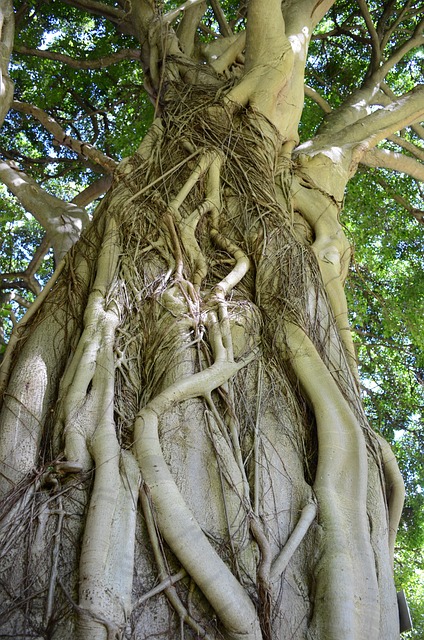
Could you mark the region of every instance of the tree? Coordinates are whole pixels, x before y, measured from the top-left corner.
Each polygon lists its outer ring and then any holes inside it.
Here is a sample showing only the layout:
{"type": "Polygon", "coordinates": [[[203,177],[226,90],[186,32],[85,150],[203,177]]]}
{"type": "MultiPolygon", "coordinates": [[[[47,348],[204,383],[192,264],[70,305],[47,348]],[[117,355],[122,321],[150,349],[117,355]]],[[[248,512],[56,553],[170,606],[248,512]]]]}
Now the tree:
{"type": "MultiPolygon", "coordinates": [[[[1,180],[47,232],[41,255],[52,245],[57,265],[54,274],[11,335],[1,366],[2,402],[0,441],[2,512],[2,589],[7,608],[3,626],[5,636],[46,638],[197,637],[255,640],[300,638],[350,640],[398,638],[399,624],[393,573],[394,542],[403,504],[403,481],[389,444],[368,425],[361,398],[359,377],[344,288],[352,251],[340,220],[346,186],[360,166],[383,167],[422,180],[423,86],[408,87],[402,68],[422,41],[423,16],[418,2],[375,4],[303,0],[295,3],[278,1],[157,3],[150,0],[112,4],[89,0],[69,0],[64,4],[18,6],[14,16],[8,0],[2,4],[2,116],[6,118],[1,180]],[[154,119],[137,150],[117,163],[135,122],[142,138],[146,98],[131,94],[120,73],[132,60],[142,67],[145,88],[154,107],[154,119]],[[72,73],[99,68],[116,109],[121,146],[111,142],[108,117],[95,104],[104,87],[72,73]],[[321,41],[335,48],[324,73],[332,79],[326,96],[319,66],[305,89],[305,67],[310,43],[318,51],[321,41]],[[301,120],[305,94],[326,114],[316,132],[299,141],[301,120]],[[70,186],[80,168],[98,176],[78,179],[87,188],[64,201],[57,184],[61,172],[70,186]],[[90,223],[85,206],[107,190],[90,223]],[[52,166],[59,166],[51,188],[40,184],[52,166]],[[86,119],[66,116],[77,105],[86,119]],[[11,66],[14,22],[18,35],[11,66]],[[345,38],[352,49],[336,50],[345,38]],[[350,68],[361,82],[352,87],[350,68]],[[21,148],[10,149],[13,134],[21,148]]],[[[14,264],[7,275],[20,290],[32,289],[39,256],[19,276],[14,264]]],[[[423,218],[412,194],[395,195],[418,222],[423,218]]]]}

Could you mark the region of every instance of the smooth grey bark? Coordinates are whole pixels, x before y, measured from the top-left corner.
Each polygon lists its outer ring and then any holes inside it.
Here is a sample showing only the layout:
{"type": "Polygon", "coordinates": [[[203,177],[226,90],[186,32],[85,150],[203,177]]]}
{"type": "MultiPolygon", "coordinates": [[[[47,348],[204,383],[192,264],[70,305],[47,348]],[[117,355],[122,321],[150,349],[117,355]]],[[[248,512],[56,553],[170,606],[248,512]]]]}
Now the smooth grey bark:
{"type": "Polygon", "coordinates": [[[192,46],[202,3],[185,3],[179,35],[172,30],[173,12],[156,21],[151,2],[136,3],[127,18],[121,10],[84,0],[80,6],[107,12],[113,20],[133,20],[131,31],[142,35],[146,82],[160,112],[138,151],[116,167],[113,184],[88,229],[67,256],[44,301],[16,336],[1,378],[5,385],[0,446],[4,518],[1,523],[3,624],[7,633],[35,632],[57,638],[177,637],[240,640],[300,639],[321,640],[395,640],[400,635],[392,566],[393,539],[403,499],[401,478],[391,454],[369,427],[361,403],[343,288],[351,252],[339,220],[345,186],[367,149],[422,113],[422,91],[401,98],[380,114],[352,111],[350,103],[328,114],[326,130],[299,148],[297,131],[303,103],[303,69],[311,31],[330,3],[300,2],[292,9],[276,1],[250,1],[246,34],[198,50],[192,46]],[[43,384],[33,381],[34,368],[42,374],[43,384]]]}

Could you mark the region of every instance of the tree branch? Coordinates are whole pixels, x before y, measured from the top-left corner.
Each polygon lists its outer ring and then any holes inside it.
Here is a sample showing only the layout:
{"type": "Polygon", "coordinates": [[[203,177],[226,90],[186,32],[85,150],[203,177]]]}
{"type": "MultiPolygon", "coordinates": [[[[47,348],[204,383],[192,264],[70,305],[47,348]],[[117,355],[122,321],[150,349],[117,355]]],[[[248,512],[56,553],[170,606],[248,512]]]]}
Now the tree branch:
{"type": "Polygon", "coordinates": [[[290,3],[283,3],[282,9],[286,26],[286,31],[287,35],[292,34],[297,34],[302,31],[306,27],[309,32],[309,38],[317,24],[329,10],[336,0],[297,0],[296,2],[290,3]]]}
{"type": "Polygon", "coordinates": [[[383,81],[390,69],[391,69],[412,49],[421,46],[424,42],[423,30],[424,26],[424,19],[422,19],[415,29],[413,36],[392,53],[389,59],[380,67],[376,71],[376,75],[379,82],[383,81]]]}
{"type": "Polygon", "coordinates": [[[196,35],[199,23],[206,9],[206,2],[204,1],[186,10],[185,11],[177,30],[177,36],[183,51],[187,56],[191,57],[195,49],[196,35]]]}
{"type": "Polygon", "coordinates": [[[51,244],[46,234],[43,238],[40,244],[36,250],[30,262],[25,270],[21,272],[12,272],[0,274],[0,287],[1,289],[13,287],[24,288],[28,289],[36,295],[37,295],[42,291],[39,282],[35,279],[35,274],[38,270],[47,252],[49,251],[51,244]],[[18,280],[18,282],[6,282],[9,280],[18,280]]]}
{"type": "MultiPolygon", "coordinates": [[[[381,82],[381,88],[382,92],[391,100],[389,101],[395,101],[398,97],[385,82],[381,82]]],[[[424,127],[419,124],[415,123],[411,125],[411,129],[424,141],[424,127]]]]}
{"type": "Polygon", "coordinates": [[[365,0],[358,0],[358,4],[370,35],[371,39],[372,52],[371,59],[371,71],[374,71],[378,66],[380,62],[381,58],[381,54],[380,43],[378,35],[365,0]]]}
{"type": "Polygon", "coordinates": [[[407,174],[416,179],[424,182],[424,165],[410,157],[403,154],[383,149],[373,148],[366,151],[360,160],[360,163],[370,167],[375,167],[393,170],[407,174]]]}
{"type": "Polygon", "coordinates": [[[250,0],[248,7],[248,14],[246,34],[247,45],[246,48],[246,73],[255,67],[261,65],[267,65],[271,66],[281,59],[282,53],[287,46],[287,39],[285,35],[285,23],[281,9],[281,4],[280,0],[268,0],[264,3],[263,0],[250,0]]]}
{"type": "Polygon", "coordinates": [[[110,174],[101,177],[94,182],[72,199],[72,203],[80,207],[84,207],[92,202],[108,191],[112,183],[112,176],[110,174]]]}
{"type": "Polygon", "coordinates": [[[374,174],[374,179],[378,182],[394,201],[396,202],[412,215],[416,218],[416,220],[422,224],[424,224],[424,211],[414,207],[404,198],[397,193],[382,177],[374,174]]]}
{"type": "Polygon", "coordinates": [[[12,107],[19,112],[34,116],[54,137],[59,144],[70,149],[82,157],[88,159],[105,170],[110,173],[114,171],[118,163],[114,160],[103,153],[92,145],[73,138],[65,132],[58,122],[41,109],[30,104],[17,101],[13,101],[12,107]]]}
{"type": "MultiPolygon", "coordinates": [[[[361,146],[357,149],[358,155],[358,161],[362,161],[360,155],[397,131],[418,121],[424,117],[424,85],[419,85],[408,93],[398,98],[389,105],[360,118],[355,112],[354,104],[343,107],[337,112],[332,112],[326,123],[324,131],[314,139],[313,146],[317,148],[331,147],[335,145],[343,147],[356,144],[361,146]],[[332,127],[333,121],[333,113],[336,114],[337,127],[332,127]]],[[[359,103],[357,110],[360,115],[363,111],[363,107],[359,103]]]]}
{"type": "Polygon", "coordinates": [[[363,118],[350,127],[347,140],[362,142],[366,142],[368,147],[374,146],[379,142],[395,132],[400,130],[409,125],[417,122],[424,117],[424,85],[419,85],[408,93],[399,98],[391,104],[363,118]]]}
{"type": "Polygon", "coordinates": [[[135,60],[140,58],[140,51],[137,49],[125,49],[97,59],[75,59],[70,56],[56,52],[48,50],[35,49],[29,48],[24,45],[15,44],[14,51],[22,55],[30,55],[63,63],[73,68],[80,69],[98,69],[107,67],[123,60],[135,60]]]}
{"type": "Polygon", "coordinates": [[[225,37],[229,37],[233,35],[232,29],[228,24],[224,13],[221,7],[219,0],[210,0],[211,6],[220,28],[221,35],[225,37]]]}
{"type": "Polygon", "coordinates": [[[191,8],[198,4],[204,2],[204,0],[187,0],[183,4],[174,9],[171,10],[162,16],[162,22],[170,24],[178,17],[181,12],[191,8]]]}
{"type": "Polygon", "coordinates": [[[313,88],[305,84],[305,96],[310,98],[327,114],[331,113],[332,109],[328,102],[313,88]]]}
{"type": "MultiPolygon", "coordinates": [[[[388,28],[381,40],[381,46],[383,51],[389,41],[391,36],[396,30],[399,25],[407,14],[411,4],[411,0],[406,0],[398,16],[388,28]]],[[[384,25],[390,17],[391,10],[395,3],[390,1],[387,8],[383,13],[382,18],[383,26],[380,28],[382,33],[384,25]]]]}
{"type": "Polygon", "coordinates": [[[27,211],[31,213],[46,231],[53,247],[57,262],[78,239],[82,230],[89,221],[88,215],[84,209],[72,203],[67,203],[44,190],[30,177],[7,162],[0,162],[0,178],[27,211]]]}
{"type": "Polygon", "coordinates": [[[109,19],[115,23],[122,23],[127,16],[126,12],[122,10],[95,0],[63,0],[64,3],[86,11],[95,15],[102,16],[109,19]]]}
{"type": "Polygon", "coordinates": [[[406,140],[402,137],[398,135],[391,135],[386,138],[404,149],[412,155],[418,160],[424,162],[424,149],[406,140]]]}

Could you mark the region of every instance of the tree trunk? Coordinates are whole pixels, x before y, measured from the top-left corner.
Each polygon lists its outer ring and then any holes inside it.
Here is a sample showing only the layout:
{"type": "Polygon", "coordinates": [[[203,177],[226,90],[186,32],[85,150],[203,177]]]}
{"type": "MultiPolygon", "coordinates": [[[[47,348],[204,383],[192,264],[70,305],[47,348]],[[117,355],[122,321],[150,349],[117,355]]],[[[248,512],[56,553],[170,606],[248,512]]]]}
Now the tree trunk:
{"type": "MultiPolygon", "coordinates": [[[[178,100],[151,130],[137,154],[121,163],[113,187],[86,236],[73,250],[45,302],[19,335],[2,415],[2,487],[7,507],[2,531],[8,552],[3,556],[2,584],[9,614],[4,628],[18,635],[25,629],[51,638],[96,638],[129,637],[175,637],[184,626],[186,637],[235,638],[397,638],[397,610],[389,552],[387,500],[381,448],[364,417],[349,360],[315,257],[310,226],[293,209],[291,167],[278,156],[279,133],[263,118],[244,108],[232,113],[205,90],[191,90],[189,114],[178,100]]],[[[320,196],[310,189],[311,204],[320,196]]]]}
{"type": "Polygon", "coordinates": [[[200,84],[169,84],[161,118],[155,121],[137,153],[119,164],[112,188],[97,211],[94,221],[57,270],[44,301],[35,308],[15,335],[5,361],[0,441],[2,510],[1,547],[2,632],[17,637],[66,639],[161,638],[359,640],[392,640],[400,635],[392,568],[393,537],[402,503],[402,482],[385,443],[381,443],[366,422],[358,391],[356,366],[343,291],[350,251],[337,218],[345,183],[325,155],[292,155],[279,120],[255,89],[247,106],[242,85],[200,84]]]}

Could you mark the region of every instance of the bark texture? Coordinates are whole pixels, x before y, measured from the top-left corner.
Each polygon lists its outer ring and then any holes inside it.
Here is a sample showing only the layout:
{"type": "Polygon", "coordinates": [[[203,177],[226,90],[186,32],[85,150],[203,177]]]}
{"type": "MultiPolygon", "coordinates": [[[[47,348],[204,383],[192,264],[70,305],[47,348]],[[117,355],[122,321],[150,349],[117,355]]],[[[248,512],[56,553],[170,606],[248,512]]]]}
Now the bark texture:
{"type": "Polygon", "coordinates": [[[222,51],[205,48],[203,61],[188,65],[195,2],[180,29],[180,45],[166,23],[137,16],[143,30],[149,23],[149,76],[158,116],[137,152],[117,166],[113,185],[81,239],[66,256],[40,305],[16,332],[3,373],[5,389],[1,418],[0,446],[2,622],[7,634],[59,639],[166,638],[356,640],[395,640],[400,632],[390,553],[402,501],[402,483],[394,459],[366,423],[357,386],[357,373],[343,289],[351,252],[338,219],[345,185],[352,167],[355,141],[340,155],[326,145],[327,132],[314,146],[295,149],[304,83],[297,73],[305,54],[295,14],[287,27],[279,3],[250,1],[249,18],[257,31],[247,32],[246,67],[241,75],[243,41],[231,36],[222,51]],[[166,32],[167,66],[159,66],[166,32]]]}

